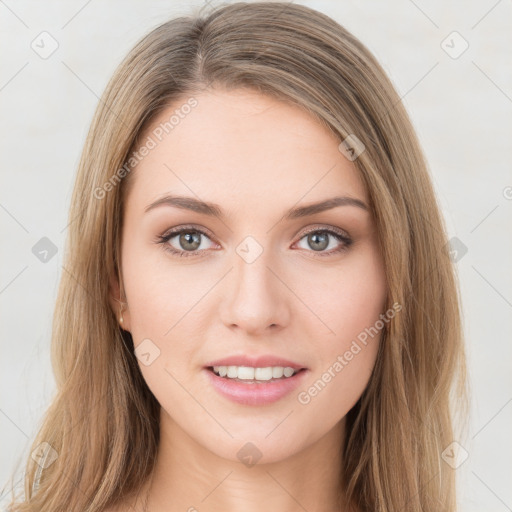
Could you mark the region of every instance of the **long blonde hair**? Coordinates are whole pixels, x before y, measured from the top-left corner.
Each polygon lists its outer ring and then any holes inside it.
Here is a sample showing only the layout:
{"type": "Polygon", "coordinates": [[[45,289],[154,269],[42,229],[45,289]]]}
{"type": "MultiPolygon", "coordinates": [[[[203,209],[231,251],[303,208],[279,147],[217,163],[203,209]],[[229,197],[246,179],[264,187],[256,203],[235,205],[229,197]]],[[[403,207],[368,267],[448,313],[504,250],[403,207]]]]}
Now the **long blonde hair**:
{"type": "Polygon", "coordinates": [[[82,153],[71,202],[65,260],[53,322],[51,359],[58,388],[31,448],[43,451],[52,463],[42,466],[29,456],[24,477],[24,499],[10,505],[11,512],[100,511],[137,492],[152,472],[159,441],[159,406],[139,371],[130,334],[120,329],[115,313],[109,305],[109,279],[119,271],[123,203],[131,173],[112,185],[112,177],[121,169],[156,115],[178,100],[217,85],[232,90],[244,86],[307,110],[342,141],[354,134],[366,147],[354,162],[369,193],[386,270],[389,308],[395,301],[403,307],[385,329],[370,384],[347,417],[347,433],[343,449],[343,480],[339,483],[351,502],[364,511],[452,512],[456,509],[454,471],[441,459],[441,453],[454,440],[451,392],[465,401],[465,368],[460,303],[456,274],[448,251],[446,231],[419,142],[397,92],[376,59],[358,39],[329,17],[306,6],[277,2],[225,4],[206,15],[176,18],[157,27],[137,43],[117,69],[99,103],[82,153]]]}

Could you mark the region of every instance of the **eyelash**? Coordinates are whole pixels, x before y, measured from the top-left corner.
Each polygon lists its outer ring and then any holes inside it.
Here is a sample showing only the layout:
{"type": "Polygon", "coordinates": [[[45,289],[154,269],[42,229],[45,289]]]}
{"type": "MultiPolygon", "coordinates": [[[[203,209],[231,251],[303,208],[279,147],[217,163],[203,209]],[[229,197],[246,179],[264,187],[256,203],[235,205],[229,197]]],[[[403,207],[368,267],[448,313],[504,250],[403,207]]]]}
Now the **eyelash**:
{"type": "MultiPolygon", "coordinates": [[[[185,232],[190,233],[199,233],[209,238],[211,238],[208,233],[194,226],[186,226],[171,230],[162,235],[158,235],[155,242],[162,245],[163,250],[170,253],[175,256],[182,257],[195,257],[201,252],[205,252],[208,250],[196,251],[181,251],[176,249],[168,244],[170,239],[185,232]]],[[[326,257],[346,251],[351,245],[353,241],[341,231],[339,231],[333,228],[312,228],[303,234],[299,240],[299,241],[311,233],[326,233],[331,235],[339,241],[344,243],[343,245],[337,249],[327,252],[309,251],[314,253],[320,257],[326,257]]]]}

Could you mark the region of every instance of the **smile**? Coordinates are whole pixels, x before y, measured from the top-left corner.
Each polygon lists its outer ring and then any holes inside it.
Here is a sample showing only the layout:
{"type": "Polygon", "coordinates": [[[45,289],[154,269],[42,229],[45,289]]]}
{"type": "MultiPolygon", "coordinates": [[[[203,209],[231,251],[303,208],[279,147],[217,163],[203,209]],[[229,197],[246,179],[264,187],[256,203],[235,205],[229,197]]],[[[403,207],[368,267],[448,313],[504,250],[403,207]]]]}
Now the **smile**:
{"type": "Polygon", "coordinates": [[[289,378],[299,371],[293,368],[289,367],[276,366],[272,367],[256,367],[258,368],[247,366],[214,366],[212,371],[221,377],[232,379],[255,381],[269,381],[273,379],[289,378]]]}
{"type": "Polygon", "coordinates": [[[257,406],[273,403],[283,398],[298,387],[308,373],[308,369],[294,369],[290,367],[265,367],[223,366],[214,366],[205,369],[210,383],[219,394],[238,404],[257,406]]]}

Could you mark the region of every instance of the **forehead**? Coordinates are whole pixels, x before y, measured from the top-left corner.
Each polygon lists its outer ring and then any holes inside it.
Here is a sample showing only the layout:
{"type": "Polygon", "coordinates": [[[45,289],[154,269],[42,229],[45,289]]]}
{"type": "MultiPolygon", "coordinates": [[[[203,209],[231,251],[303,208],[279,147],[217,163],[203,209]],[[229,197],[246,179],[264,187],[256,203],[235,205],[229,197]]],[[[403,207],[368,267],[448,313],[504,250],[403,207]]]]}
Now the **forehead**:
{"type": "Polygon", "coordinates": [[[268,207],[277,202],[292,205],[302,201],[309,202],[340,193],[367,201],[366,191],[355,167],[338,149],[339,140],[311,114],[296,106],[247,89],[231,91],[213,90],[192,96],[186,96],[170,105],[155,118],[141,139],[141,144],[152,147],[132,171],[134,183],[129,196],[142,207],[162,194],[170,192],[197,196],[202,199],[225,203],[237,210],[237,205],[268,202],[268,207]]]}

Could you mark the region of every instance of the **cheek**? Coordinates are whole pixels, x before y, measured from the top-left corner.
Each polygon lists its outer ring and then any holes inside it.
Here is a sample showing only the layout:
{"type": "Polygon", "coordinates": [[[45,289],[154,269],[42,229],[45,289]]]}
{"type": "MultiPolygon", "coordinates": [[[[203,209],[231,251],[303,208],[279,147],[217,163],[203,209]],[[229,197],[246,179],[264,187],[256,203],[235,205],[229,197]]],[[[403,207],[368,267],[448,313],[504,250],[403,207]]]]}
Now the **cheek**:
{"type": "Polygon", "coordinates": [[[165,339],[170,336],[173,328],[194,304],[207,290],[208,281],[197,279],[191,267],[185,265],[181,268],[179,263],[171,264],[162,247],[142,239],[140,243],[126,243],[123,247],[123,272],[126,294],[129,299],[130,315],[130,326],[134,342],[141,337],[154,337],[158,339],[165,339]]]}
{"type": "Polygon", "coordinates": [[[316,347],[319,358],[308,382],[301,389],[298,396],[298,402],[308,410],[308,414],[322,414],[326,421],[334,424],[350,410],[360,397],[367,385],[375,364],[382,333],[389,320],[383,322],[381,314],[385,319],[386,283],[384,269],[375,247],[369,245],[368,250],[359,252],[356,257],[346,259],[336,272],[335,278],[317,280],[322,286],[314,288],[311,281],[304,284],[304,290],[308,290],[308,303],[319,305],[315,313],[323,320],[322,335],[316,337],[316,347]]]}
{"type": "Polygon", "coordinates": [[[303,272],[304,277],[296,281],[301,284],[298,293],[311,308],[317,319],[318,333],[315,338],[325,340],[325,353],[332,356],[332,350],[340,351],[362,332],[375,324],[385,307],[387,290],[384,266],[374,243],[366,242],[356,250],[350,253],[336,266],[318,267],[316,272],[303,272]]]}
{"type": "Polygon", "coordinates": [[[191,266],[181,266],[169,263],[162,249],[149,246],[140,248],[143,244],[127,244],[123,247],[123,273],[125,284],[125,291],[129,301],[130,317],[130,328],[140,369],[148,385],[159,401],[166,398],[161,393],[179,397],[183,391],[177,383],[186,381],[188,368],[196,359],[201,340],[202,316],[203,303],[201,299],[211,286],[211,276],[198,276],[191,266]],[[144,365],[143,353],[149,353],[150,364],[144,365]]]}
{"type": "Polygon", "coordinates": [[[321,418],[321,422],[314,421],[311,425],[312,436],[329,430],[335,426],[355,405],[367,387],[375,362],[380,341],[380,333],[366,346],[357,341],[332,354],[328,363],[324,365],[322,369],[314,373],[309,381],[297,392],[297,401],[300,405],[300,414],[305,418],[321,418]]]}

